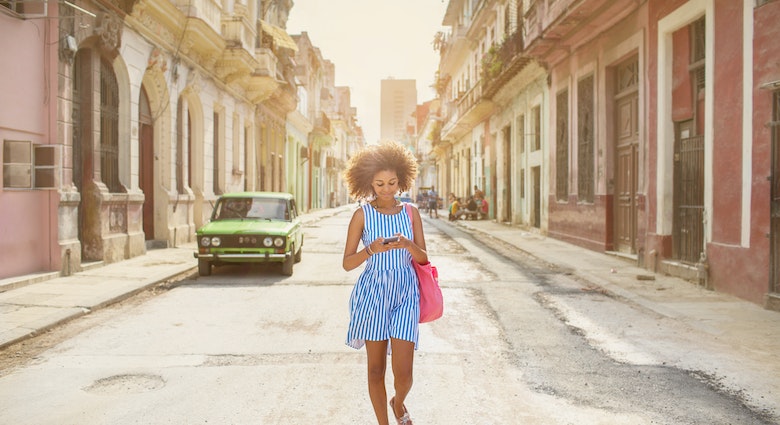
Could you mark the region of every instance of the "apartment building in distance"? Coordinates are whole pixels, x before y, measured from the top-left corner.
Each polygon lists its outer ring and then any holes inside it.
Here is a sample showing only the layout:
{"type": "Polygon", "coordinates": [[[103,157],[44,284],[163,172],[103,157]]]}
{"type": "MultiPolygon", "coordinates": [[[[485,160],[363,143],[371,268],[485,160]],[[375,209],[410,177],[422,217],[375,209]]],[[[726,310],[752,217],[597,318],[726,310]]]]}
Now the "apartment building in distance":
{"type": "Polygon", "coordinates": [[[416,81],[408,79],[390,79],[381,80],[380,101],[380,141],[385,141],[389,140],[406,143],[408,126],[416,127],[416,119],[414,116],[417,105],[417,98],[416,81]]]}

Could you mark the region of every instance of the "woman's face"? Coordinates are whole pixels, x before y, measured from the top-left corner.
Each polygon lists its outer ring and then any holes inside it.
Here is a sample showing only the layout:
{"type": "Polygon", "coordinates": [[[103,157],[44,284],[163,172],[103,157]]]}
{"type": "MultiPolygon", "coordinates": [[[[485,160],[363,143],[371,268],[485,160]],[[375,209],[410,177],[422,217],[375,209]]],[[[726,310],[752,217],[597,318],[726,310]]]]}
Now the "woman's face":
{"type": "Polygon", "coordinates": [[[372,186],[377,196],[377,200],[383,200],[388,201],[393,198],[398,191],[399,190],[397,173],[395,171],[387,170],[383,170],[375,174],[372,181],[372,186]]]}

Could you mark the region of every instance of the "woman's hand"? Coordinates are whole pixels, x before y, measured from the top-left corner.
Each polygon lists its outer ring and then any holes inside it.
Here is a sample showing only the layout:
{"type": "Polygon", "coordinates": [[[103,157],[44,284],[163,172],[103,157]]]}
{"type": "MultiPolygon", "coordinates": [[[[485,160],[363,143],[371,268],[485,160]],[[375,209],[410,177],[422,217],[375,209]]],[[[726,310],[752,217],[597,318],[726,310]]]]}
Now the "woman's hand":
{"type": "Polygon", "coordinates": [[[371,243],[370,246],[371,251],[376,253],[381,252],[386,252],[395,249],[408,248],[412,242],[401,234],[397,233],[395,236],[386,238],[379,237],[371,243]]]}

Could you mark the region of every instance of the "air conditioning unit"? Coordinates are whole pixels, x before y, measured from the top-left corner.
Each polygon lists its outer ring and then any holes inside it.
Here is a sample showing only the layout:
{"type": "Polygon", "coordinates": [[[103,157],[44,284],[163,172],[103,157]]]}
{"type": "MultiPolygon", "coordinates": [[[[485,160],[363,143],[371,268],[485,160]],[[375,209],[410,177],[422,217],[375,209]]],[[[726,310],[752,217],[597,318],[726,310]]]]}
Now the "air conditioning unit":
{"type": "Polygon", "coordinates": [[[0,7],[4,7],[10,10],[20,17],[24,19],[43,18],[48,17],[48,0],[0,0],[0,7]]]}

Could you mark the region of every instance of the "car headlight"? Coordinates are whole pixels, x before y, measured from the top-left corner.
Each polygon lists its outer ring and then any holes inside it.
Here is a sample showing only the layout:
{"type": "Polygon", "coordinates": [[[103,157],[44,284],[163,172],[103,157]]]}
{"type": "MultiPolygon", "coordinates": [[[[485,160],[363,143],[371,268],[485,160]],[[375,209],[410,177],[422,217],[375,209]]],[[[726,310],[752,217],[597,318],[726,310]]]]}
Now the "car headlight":
{"type": "Polygon", "coordinates": [[[211,241],[209,237],[203,237],[201,240],[201,245],[205,247],[207,247],[210,245],[211,241]]]}
{"type": "Polygon", "coordinates": [[[211,244],[216,247],[220,246],[221,244],[221,239],[218,237],[213,237],[211,240],[211,244]]]}
{"type": "Polygon", "coordinates": [[[285,243],[285,239],[282,237],[278,237],[274,239],[274,246],[278,248],[283,247],[285,243]]]}
{"type": "Polygon", "coordinates": [[[263,245],[266,247],[270,247],[272,246],[274,242],[272,237],[268,236],[269,237],[265,237],[263,241],[263,245]]]}

